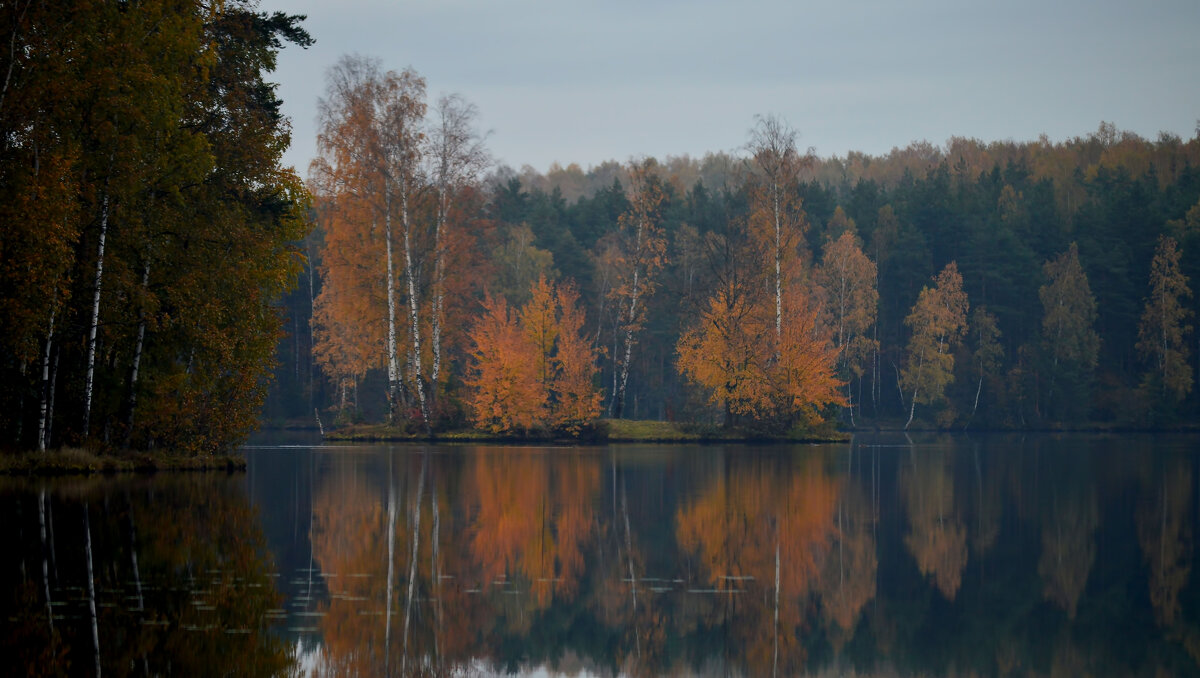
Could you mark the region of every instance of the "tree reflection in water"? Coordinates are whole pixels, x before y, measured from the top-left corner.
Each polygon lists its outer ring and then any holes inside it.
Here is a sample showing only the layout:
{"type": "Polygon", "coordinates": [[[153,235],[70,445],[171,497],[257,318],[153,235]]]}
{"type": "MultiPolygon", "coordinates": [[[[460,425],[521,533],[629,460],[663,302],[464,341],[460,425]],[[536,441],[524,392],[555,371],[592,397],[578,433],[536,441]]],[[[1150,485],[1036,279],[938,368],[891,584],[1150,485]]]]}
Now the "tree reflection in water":
{"type": "Polygon", "coordinates": [[[148,478],[42,481],[34,489],[27,483],[6,483],[0,488],[7,555],[0,562],[7,585],[0,601],[4,628],[0,640],[0,673],[50,675],[84,674],[205,675],[280,675],[292,662],[292,648],[271,629],[272,612],[282,604],[272,578],[272,566],[261,531],[238,478],[207,474],[148,478]]]}
{"type": "Polygon", "coordinates": [[[1200,673],[1200,588],[1193,568],[1197,467],[1191,439],[1083,436],[860,436],[853,445],[614,448],[397,447],[316,450],[251,468],[250,495],[268,497],[251,511],[241,479],[220,475],[37,483],[13,480],[0,487],[7,553],[1,557],[0,673],[93,674],[97,647],[103,674],[279,674],[294,669],[293,653],[318,675],[390,675],[562,672],[594,675],[1195,675],[1200,673]],[[259,527],[289,569],[276,578],[259,527]],[[87,548],[90,536],[93,585],[88,595],[87,548]],[[278,475],[254,478],[254,468],[272,468],[278,475]],[[97,633],[92,633],[89,598],[95,601],[97,633]]]}

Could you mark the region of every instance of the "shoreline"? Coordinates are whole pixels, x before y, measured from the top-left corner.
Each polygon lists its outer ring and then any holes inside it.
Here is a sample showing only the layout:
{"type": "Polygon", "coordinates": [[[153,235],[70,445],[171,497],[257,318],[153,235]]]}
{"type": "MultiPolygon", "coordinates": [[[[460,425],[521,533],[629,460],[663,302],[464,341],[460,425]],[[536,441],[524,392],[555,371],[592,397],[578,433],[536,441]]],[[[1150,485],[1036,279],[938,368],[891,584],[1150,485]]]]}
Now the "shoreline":
{"type": "Polygon", "coordinates": [[[326,432],[321,438],[326,441],[343,442],[532,445],[596,445],[619,444],[778,444],[782,443],[807,444],[848,442],[852,436],[850,432],[826,428],[775,435],[741,429],[699,428],[683,427],[676,423],[647,420],[601,420],[598,424],[585,430],[576,436],[558,435],[547,433],[517,434],[498,434],[470,429],[436,432],[431,434],[415,433],[383,425],[354,425],[326,432]]]}
{"type": "Polygon", "coordinates": [[[206,456],[187,456],[141,452],[122,452],[114,454],[99,454],[79,448],[61,448],[40,452],[32,451],[0,454],[0,476],[31,476],[108,475],[122,473],[151,474],[161,472],[244,472],[248,466],[245,457],[237,453],[206,456]]]}

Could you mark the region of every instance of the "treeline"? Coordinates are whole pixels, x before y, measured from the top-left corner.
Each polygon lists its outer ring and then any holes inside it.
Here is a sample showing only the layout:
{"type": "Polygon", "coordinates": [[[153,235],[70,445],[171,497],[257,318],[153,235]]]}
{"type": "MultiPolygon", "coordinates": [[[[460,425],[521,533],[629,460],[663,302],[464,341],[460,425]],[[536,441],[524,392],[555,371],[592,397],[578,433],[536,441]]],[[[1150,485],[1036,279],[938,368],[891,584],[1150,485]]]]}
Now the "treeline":
{"type": "MultiPolygon", "coordinates": [[[[528,304],[542,277],[577,290],[586,317],[580,329],[599,358],[593,384],[602,416],[675,420],[777,431],[832,418],[859,425],[885,423],[956,428],[1024,428],[1102,422],[1154,427],[1175,425],[1196,415],[1194,301],[1187,284],[1196,277],[1200,234],[1200,142],[1163,135],[1153,142],[1102,124],[1097,132],[1064,142],[988,143],[954,138],[943,149],[922,142],[881,157],[816,158],[797,149],[795,131],[776,118],[759,118],[742,153],[603,164],[591,172],[555,166],[547,175],[501,168],[484,177],[485,155],[470,105],[453,96],[427,110],[423,79],[412,71],[385,73],[376,61],[347,58],[332,70],[323,109],[321,157],[309,171],[319,218],[306,285],[286,301],[300,333],[281,345],[280,387],[267,415],[278,420],[325,408],[343,421],[374,420],[429,430],[482,422],[476,402],[481,374],[492,370],[476,330],[480,319],[528,304]]],[[[525,419],[508,429],[554,428],[547,418],[525,419]]]]}
{"type": "Polygon", "coordinates": [[[145,0],[137,2],[12,2],[0,6],[6,48],[0,56],[0,70],[5,76],[0,106],[0,446],[27,448],[84,444],[206,452],[234,445],[257,424],[282,321],[274,306],[301,270],[302,260],[293,244],[307,233],[308,192],[294,173],[279,166],[290,135],[273,85],[265,80],[285,42],[307,47],[312,41],[295,15],[258,13],[251,2],[200,3],[171,0],[145,0]]]}

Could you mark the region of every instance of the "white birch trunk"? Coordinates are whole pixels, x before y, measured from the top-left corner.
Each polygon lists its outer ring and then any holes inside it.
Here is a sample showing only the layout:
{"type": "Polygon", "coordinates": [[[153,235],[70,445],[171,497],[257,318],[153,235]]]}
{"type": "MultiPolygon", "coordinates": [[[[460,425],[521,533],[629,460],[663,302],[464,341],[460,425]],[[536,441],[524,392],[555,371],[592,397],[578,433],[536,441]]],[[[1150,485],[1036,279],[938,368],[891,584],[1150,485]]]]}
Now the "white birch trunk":
{"type": "Polygon", "coordinates": [[[388,378],[389,422],[394,423],[398,403],[400,372],[397,351],[397,345],[395,311],[395,280],[390,207],[385,214],[386,266],[387,306],[387,324],[388,328],[386,349],[388,365],[388,378]]]}
{"type": "Polygon", "coordinates": [[[52,440],[57,376],[57,369],[59,360],[61,353],[61,348],[53,350],[54,356],[51,366],[49,384],[48,383],[49,391],[45,424],[44,444],[49,447],[52,440]]]}
{"type": "MultiPolygon", "coordinates": [[[[635,260],[629,310],[625,330],[625,343],[619,383],[616,390],[614,416],[620,419],[623,415],[627,385],[630,367],[634,329],[634,325],[637,316],[640,293],[640,271],[639,264],[635,260]]],[[[644,224],[639,221],[635,242],[637,257],[640,259],[643,235],[644,224]]]]}
{"type": "Polygon", "coordinates": [[[42,374],[42,389],[40,407],[38,434],[38,452],[45,452],[47,444],[46,436],[47,426],[47,417],[49,410],[49,391],[51,350],[53,345],[54,329],[56,314],[56,309],[52,306],[49,322],[49,326],[43,359],[42,374]]]}
{"type": "Polygon", "coordinates": [[[775,249],[774,253],[775,275],[775,294],[776,316],[775,321],[777,345],[776,352],[776,359],[780,359],[782,348],[779,343],[782,339],[782,282],[781,269],[782,247],[782,229],[780,200],[778,183],[773,181],[772,188],[774,205],[773,206],[775,226],[775,249]]]}
{"type": "Polygon", "coordinates": [[[99,315],[106,239],[109,211],[109,199],[106,193],[102,201],[101,222],[101,229],[98,247],[98,256],[91,317],[89,328],[89,332],[85,386],[85,402],[83,422],[83,435],[87,436],[90,429],[90,412],[92,404],[96,343],[99,315]]]}
{"type": "Polygon", "coordinates": [[[428,431],[429,425],[429,414],[421,366],[420,330],[418,300],[416,295],[415,272],[412,262],[411,225],[409,210],[407,187],[401,191],[401,214],[403,233],[403,246],[405,262],[405,277],[408,291],[412,350],[410,370],[418,396],[418,402],[424,426],[428,431]]]}

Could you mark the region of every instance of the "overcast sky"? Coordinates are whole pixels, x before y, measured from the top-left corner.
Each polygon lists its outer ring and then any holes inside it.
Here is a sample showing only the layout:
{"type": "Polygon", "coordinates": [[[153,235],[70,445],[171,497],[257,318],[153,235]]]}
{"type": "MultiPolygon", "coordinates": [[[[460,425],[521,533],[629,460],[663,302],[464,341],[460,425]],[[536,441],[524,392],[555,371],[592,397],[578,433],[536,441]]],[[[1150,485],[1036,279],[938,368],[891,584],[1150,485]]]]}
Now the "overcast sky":
{"type": "Polygon", "coordinates": [[[282,52],[274,78],[293,126],[293,147],[284,158],[304,175],[315,152],[315,111],[328,67],[346,52],[379,57],[387,70],[411,67],[426,78],[430,100],[455,91],[476,105],[495,160],[519,169],[527,164],[543,172],[554,162],[590,167],[603,161],[736,150],[744,144],[756,114],[778,114],[800,132],[799,143],[825,158],[855,150],[877,155],[919,139],[941,145],[952,136],[1023,141],[1045,134],[1056,141],[1093,132],[1102,120],[1152,139],[1164,130],[1190,140],[1200,118],[1200,0],[1069,0],[988,0],[759,1],[661,0],[548,1],[536,0],[262,0],[260,10],[303,14],[317,44],[305,51],[291,45],[282,52]]]}

